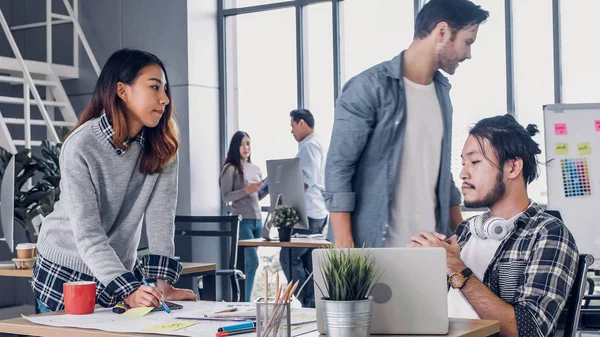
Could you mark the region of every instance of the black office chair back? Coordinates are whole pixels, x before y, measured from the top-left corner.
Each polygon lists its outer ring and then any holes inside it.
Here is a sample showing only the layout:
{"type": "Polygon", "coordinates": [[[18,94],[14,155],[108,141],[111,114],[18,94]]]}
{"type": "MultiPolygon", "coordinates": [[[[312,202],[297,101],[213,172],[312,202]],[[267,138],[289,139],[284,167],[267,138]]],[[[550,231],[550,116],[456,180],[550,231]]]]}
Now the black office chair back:
{"type": "Polygon", "coordinates": [[[585,294],[587,283],[587,271],[594,261],[594,256],[587,254],[580,254],[575,279],[570,293],[564,308],[559,319],[557,330],[564,330],[563,337],[575,337],[578,329],[582,303],[585,294]]]}
{"type": "MultiPolygon", "coordinates": [[[[241,216],[190,216],[177,215],[175,218],[175,235],[179,236],[198,237],[211,237],[224,238],[228,239],[229,253],[227,256],[227,267],[217,270],[216,273],[219,276],[229,276],[231,280],[232,295],[234,300],[240,295],[239,286],[236,279],[245,277],[237,268],[237,257],[239,233],[239,224],[241,220],[241,216]],[[226,228],[217,230],[211,229],[185,229],[177,228],[178,224],[203,224],[228,224],[226,228]]],[[[203,262],[210,262],[208,261],[200,261],[203,262]]]]}
{"type": "Polygon", "coordinates": [[[559,211],[557,210],[545,210],[545,212],[557,218],[562,221],[563,220],[561,215],[559,211]]]}

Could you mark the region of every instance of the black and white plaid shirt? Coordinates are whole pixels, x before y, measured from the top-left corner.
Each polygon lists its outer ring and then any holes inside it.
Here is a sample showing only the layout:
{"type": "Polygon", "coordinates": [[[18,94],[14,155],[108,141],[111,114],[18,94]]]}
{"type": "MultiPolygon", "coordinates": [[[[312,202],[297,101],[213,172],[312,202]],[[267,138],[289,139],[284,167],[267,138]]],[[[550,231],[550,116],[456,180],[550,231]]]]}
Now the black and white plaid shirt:
{"type": "MultiPolygon", "coordinates": [[[[574,281],[578,260],[578,250],[573,236],[560,220],[544,212],[542,208],[534,203],[515,221],[515,231],[501,243],[485,272],[482,282],[493,292],[503,300],[514,307],[519,336],[549,336],[553,335],[560,314],[565,304],[574,281]]],[[[455,230],[461,250],[471,236],[468,219],[455,230]]]]}
{"type": "MultiPolygon", "coordinates": [[[[109,141],[111,145],[115,148],[117,155],[121,155],[127,151],[114,145],[114,129],[109,120],[104,110],[101,116],[98,121],[100,129],[109,141]]],[[[127,139],[123,144],[123,148],[128,148],[132,143],[136,141],[143,147],[145,138],[144,137],[144,133],[145,129],[142,129],[135,137],[131,139],[127,139]]]]}
{"type": "Polygon", "coordinates": [[[68,282],[83,281],[92,281],[96,283],[96,303],[104,307],[111,307],[135,291],[141,286],[143,277],[149,280],[163,279],[172,284],[178,280],[182,270],[181,264],[175,260],[164,256],[156,255],[150,255],[143,257],[141,261],[145,274],[140,269],[140,265],[136,263],[133,271],[122,275],[105,285],[92,276],[71,269],[52,262],[39,255],[38,256],[33,273],[32,287],[36,298],[46,305],[51,311],[64,310],[63,284],[68,282]]]}

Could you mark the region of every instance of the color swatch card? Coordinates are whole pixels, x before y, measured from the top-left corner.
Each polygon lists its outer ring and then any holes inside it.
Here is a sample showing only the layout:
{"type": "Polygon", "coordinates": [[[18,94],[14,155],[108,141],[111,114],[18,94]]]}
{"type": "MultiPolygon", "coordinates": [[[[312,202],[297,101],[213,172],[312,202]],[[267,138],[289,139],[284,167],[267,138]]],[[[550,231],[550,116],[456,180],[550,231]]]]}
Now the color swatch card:
{"type": "Polygon", "coordinates": [[[561,167],[565,197],[591,196],[591,192],[590,177],[589,172],[588,163],[586,158],[573,158],[569,159],[561,159],[561,167]]]}

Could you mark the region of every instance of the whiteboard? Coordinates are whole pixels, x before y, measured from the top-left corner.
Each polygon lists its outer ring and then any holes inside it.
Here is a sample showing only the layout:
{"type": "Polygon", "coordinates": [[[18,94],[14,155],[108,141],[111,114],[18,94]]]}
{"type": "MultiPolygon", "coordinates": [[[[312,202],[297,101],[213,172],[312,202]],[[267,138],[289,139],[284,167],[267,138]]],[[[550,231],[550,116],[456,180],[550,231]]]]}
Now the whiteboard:
{"type": "Polygon", "coordinates": [[[564,222],[574,236],[580,253],[592,254],[596,258],[600,258],[600,103],[596,104],[554,104],[544,106],[545,145],[547,164],[548,210],[559,210],[564,222]]]}

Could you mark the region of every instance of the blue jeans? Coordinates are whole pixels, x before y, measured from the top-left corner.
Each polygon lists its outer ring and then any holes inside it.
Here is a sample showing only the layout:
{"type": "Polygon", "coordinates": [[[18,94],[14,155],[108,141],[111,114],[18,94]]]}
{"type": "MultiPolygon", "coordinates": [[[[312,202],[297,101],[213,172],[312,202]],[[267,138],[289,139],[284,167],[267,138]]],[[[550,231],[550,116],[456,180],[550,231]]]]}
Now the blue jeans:
{"type": "MultiPolygon", "coordinates": [[[[245,282],[245,296],[244,301],[249,302],[251,301],[251,296],[255,275],[259,264],[258,259],[257,248],[253,247],[246,247],[244,253],[245,253],[244,270],[246,277],[245,282]]],[[[261,237],[262,225],[262,219],[245,219],[240,222],[239,235],[240,240],[259,238],[261,237]]]]}
{"type": "Polygon", "coordinates": [[[36,297],[36,301],[39,311],[39,313],[46,313],[50,312],[50,309],[43,303],[38,299],[36,297]]]}
{"type": "MultiPolygon", "coordinates": [[[[280,252],[280,262],[287,280],[299,280],[302,286],[308,277],[313,270],[312,259],[312,248],[282,248],[280,252]],[[292,266],[292,275],[289,275],[289,254],[291,254],[292,266]]],[[[298,293],[299,289],[296,291],[296,295],[303,307],[315,308],[314,289],[314,282],[309,280],[300,293],[298,293]]],[[[323,219],[315,219],[308,217],[309,229],[293,229],[292,234],[296,233],[303,234],[321,234],[327,222],[327,217],[323,219]]]]}

